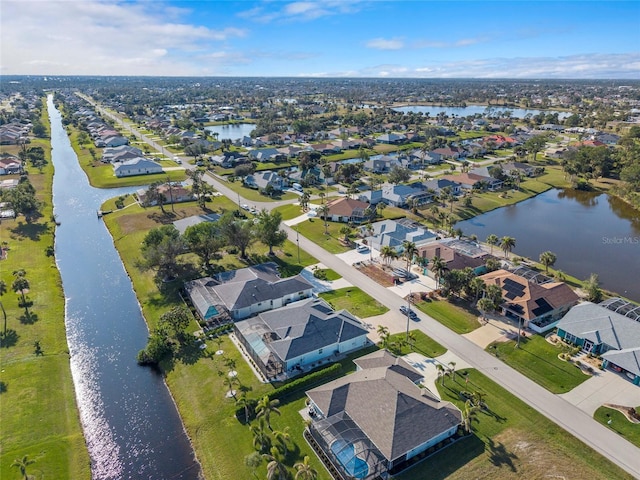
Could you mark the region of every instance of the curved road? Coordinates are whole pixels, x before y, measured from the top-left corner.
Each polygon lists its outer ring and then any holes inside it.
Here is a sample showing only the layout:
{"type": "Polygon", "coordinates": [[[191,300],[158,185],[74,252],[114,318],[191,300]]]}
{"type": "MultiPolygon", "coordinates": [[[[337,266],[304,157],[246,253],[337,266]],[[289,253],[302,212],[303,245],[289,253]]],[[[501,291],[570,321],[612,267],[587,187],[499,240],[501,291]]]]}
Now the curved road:
{"type": "MultiPolygon", "coordinates": [[[[545,389],[488,353],[474,343],[450,330],[435,320],[421,312],[417,311],[422,321],[413,323],[411,327],[419,329],[462,359],[476,368],[511,393],[623,469],[640,480],[640,449],[601,424],[569,402],[545,389]]],[[[388,289],[380,285],[340,259],[304,237],[288,226],[282,225],[292,243],[299,242],[300,247],[312,255],[326,266],[339,273],[342,277],[391,309],[398,311],[405,301],[388,289]]],[[[213,176],[206,174],[205,179],[221,193],[231,199],[239,198],[239,202],[255,204],[262,208],[270,210],[280,205],[292,203],[296,200],[276,202],[248,202],[213,176]]],[[[159,151],[163,152],[163,147],[139,132],[129,124],[125,124],[119,117],[109,112],[84,95],[80,95],[105,114],[128,129],[135,131],[140,138],[159,151]]],[[[406,327],[406,320],[398,313],[396,331],[404,331],[406,327]]],[[[187,163],[185,168],[195,168],[187,163]]]]}

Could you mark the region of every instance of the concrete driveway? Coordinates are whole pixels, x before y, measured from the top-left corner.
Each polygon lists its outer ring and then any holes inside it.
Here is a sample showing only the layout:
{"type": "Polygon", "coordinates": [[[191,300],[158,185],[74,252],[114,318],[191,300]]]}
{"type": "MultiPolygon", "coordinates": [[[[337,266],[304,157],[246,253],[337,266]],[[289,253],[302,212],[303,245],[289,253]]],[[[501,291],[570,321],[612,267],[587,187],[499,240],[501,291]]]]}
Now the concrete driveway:
{"type": "Polygon", "coordinates": [[[333,281],[321,280],[315,277],[313,273],[314,268],[322,269],[326,269],[327,267],[321,263],[319,263],[304,268],[300,273],[300,275],[313,285],[314,293],[320,293],[352,286],[348,281],[342,278],[333,281]]]}
{"type": "MultiPolygon", "coordinates": [[[[444,354],[435,358],[426,357],[420,354],[413,352],[402,357],[406,361],[419,372],[423,374],[423,383],[437,398],[441,399],[436,386],[436,382],[439,381],[438,372],[437,365],[440,364],[446,369],[451,368],[450,362],[455,362],[455,370],[470,368],[473,367],[452,352],[448,351],[444,354]]],[[[445,378],[445,382],[454,381],[450,378],[445,378]]],[[[459,376],[457,381],[460,381],[459,376]]]]}
{"type": "Polygon", "coordinates": [[[497,341],[504,341],[516,338],[517,337],[518,327],[515,323],[496,316],[487,316],[488,322],[470,333],[463,334],[463,336],[482,348],[484,349],[490,344],[497,341]]]}
{"type": "Polygon", "coordinates": [[[599,407],[606,403],[634,407],[640,406],[640,387],[635,385],[627,378],[622,374],[607,370],[602,371],[598,370],[594,376],[581,384],[569,392],[559,395],[570,403],[574,405],[589,415],[592,416],[599,407]]]}

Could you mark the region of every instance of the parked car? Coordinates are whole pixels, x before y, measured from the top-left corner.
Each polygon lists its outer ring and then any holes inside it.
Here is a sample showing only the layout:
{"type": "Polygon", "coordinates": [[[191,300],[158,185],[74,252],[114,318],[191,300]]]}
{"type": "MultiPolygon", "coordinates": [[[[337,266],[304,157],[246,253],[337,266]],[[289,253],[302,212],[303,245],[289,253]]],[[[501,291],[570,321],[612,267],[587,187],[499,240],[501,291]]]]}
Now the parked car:
{"type": "Polygon", "coordinates": [[[408,311],[408,310],[407,306],[403,305],[400,307],[400,311],[403,315],[407,315],[408,311]]]}

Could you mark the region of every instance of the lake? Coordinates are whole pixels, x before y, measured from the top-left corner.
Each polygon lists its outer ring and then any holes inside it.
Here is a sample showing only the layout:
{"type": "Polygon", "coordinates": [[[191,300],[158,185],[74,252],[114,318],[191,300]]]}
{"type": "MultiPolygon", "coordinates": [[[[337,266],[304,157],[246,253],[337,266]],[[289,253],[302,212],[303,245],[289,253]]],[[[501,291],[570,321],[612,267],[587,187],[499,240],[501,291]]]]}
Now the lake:
{"type": "MultiPolygon", "coordinates": [[[[417,105],[415,106],[406,106],[393,108],[393,110],[404,113],[412,112],[425,114],[429,113],[430,117],[435,117],[440,113],[444,113],[448,116],[466,117],[478,114],[483,115],[487,114],[487,106],[477,105],[472,105],[465,107],[455,107],[425,106],[417,105]]],[[[507,111],[511,112],[511,117],[521,119],[528,115],[536,115],[542,112],[541,110],[515,108],[495,107],[491,107],[492,113],[507,111]]],[[[543,113],[558,113],[559,120],[571,115],[571,112],[563,112],[548,110],[543,113]]]]}
{"type": "Polygon", "coordinates": [[[537,261],[541,252],[548,250],[557,255],[557,261],[554,267],[582,280],[588,278],[591,273],[598,273],[602,287],[640,302],[640,213],[619,199],[608,195],[572,190],[557,190],[553,189],[518,204],[497,209],[469,220],[457,223],[456,228],[461,228],[465,235],[476,234],[479,240],[483,241],[491,234],[514,237],[516,241],[515,253],[537,261]]]}
{"type": "Polygon", "coordinates": [[[246,136],[250,136],[251,132],[255,129],[255,124],[245,123],[239,123],[237,124],[230,124],[210,126],[205,127],[205,129],[213,134],[218,134],[217,140],[229,139],[233,141],[240,139],[246,136]]]}
{"type": "Polygon", "coordinates": [[[200,469],[176,408],[162,376],[150,369],[137,366],[136,353],[147,344],[148,330],[130,281],[103,220],[97,218],[97,211],[106,199],[135,191],[137,187],[103,190],[91,187],[71,146],[60,115],[49,95],[47,104],[51,125],[52,160],[55,170],[53,185],[54,212],[61,225],[56,228],[55,257],[61,275],[65,298],[65,323],[70,356],[70,365],[82,427],[91,460],[91,471],[93,480],[116,480],[199,479],[200,469]]]}

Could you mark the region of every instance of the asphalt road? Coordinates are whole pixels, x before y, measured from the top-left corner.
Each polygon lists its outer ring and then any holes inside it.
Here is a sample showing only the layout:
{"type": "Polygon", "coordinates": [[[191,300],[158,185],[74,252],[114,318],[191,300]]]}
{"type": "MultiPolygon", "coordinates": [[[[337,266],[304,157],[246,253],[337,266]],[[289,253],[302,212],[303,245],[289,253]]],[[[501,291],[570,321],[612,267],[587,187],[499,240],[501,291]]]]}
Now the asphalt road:
{"type": "MultiPolygon", "coordinates": [[[[597,422],[578,408],[559,396],[553,394],[502,362],[465,338],[457,334],[430,317],[418,311],[421,322],[412,322],[411,329],[417,328],[480,371],[514,395],[636,478],[640,479],[640,450],[622,437],[597,422]]],[[[400,306],[405,304],[404,300],[386,288],[378,284],[318,245],[302,236],[298,236],[295,230],[283,225],[290,241],[294,243],[299,242],[300,247],[312,255],[327,267],[332,269],[353,285],[358,287],[391,309],[399,312],[400,306]]],[[[206,181],[222,194],[233,200],[270,210],[278,206],[295,202],[295,200],[276,202],[262,202],[248,201],[241,197],[222,182],[210,175],[205,175],[206,181]]],[[[160,152],[164,151],[160,145],[86,97],[82,96],[102,112],[125,127],[134,131],[141,139],[160,152]]],[[[396,331],[403,331],[406,327],[405,317],[398,313],[396,331]]],[[[184,168],[195,168],[185,161],[184,168]]]]}

